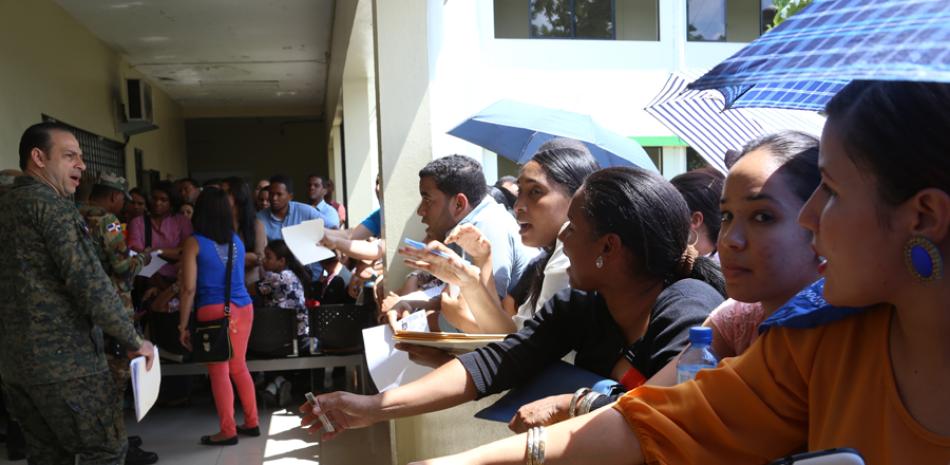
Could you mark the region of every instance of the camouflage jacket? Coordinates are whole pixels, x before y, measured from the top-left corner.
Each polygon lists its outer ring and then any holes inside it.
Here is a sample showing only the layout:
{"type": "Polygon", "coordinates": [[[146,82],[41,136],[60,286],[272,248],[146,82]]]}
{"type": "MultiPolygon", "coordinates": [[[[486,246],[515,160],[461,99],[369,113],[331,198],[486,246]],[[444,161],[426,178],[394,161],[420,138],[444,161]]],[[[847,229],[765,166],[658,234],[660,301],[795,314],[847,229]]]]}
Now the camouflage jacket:
{"type": "Polygon", "coordinates": [[[22,176],[16,180],[13,188],[0,197],[0,328],[0,375],[5,381],[27,386],[65,381],[105,371],[107,367],[103,346],[103,330],[128,348],[138,348],[144,342],[135,330],[110,280],[103,270],[85,222],[71,200],[60,196],[51,188],[30,176],[22,176]]]}
{"type": "Polygon", "coordinates": [[[122,232],[122,226],[117,217],[101,207],[87,204],[80,207],[79,211],[87,223],[91,237],[95,246],[100,263],[106,273],[111,279],[127,313],[131,316],[134,312],[131,295],[133,279],[143,268],[147,255],[142,254],[131,257],[122,232]]]}

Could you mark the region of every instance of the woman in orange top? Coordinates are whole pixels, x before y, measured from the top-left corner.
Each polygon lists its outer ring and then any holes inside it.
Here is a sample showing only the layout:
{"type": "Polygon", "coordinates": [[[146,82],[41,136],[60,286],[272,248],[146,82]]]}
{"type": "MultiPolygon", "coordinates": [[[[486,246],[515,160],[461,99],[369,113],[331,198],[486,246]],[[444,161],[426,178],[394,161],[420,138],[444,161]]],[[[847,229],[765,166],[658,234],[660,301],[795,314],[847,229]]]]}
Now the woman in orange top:
{"type": "MultiPolygon", "coordinates": [[[[813,232],[816,252],[827,259],[817,267],[826,279],[824,297],[833,305],[868,308],[860,312],[814,328],[776,327],[760,337],[744,355],[724,361],[718,369],[700,372],[696,380],[673,387],[642,387],[628,393],[613,407],[555,425],[537,436],[544,440],[544,464],[716,463],[760,464],[797,451],[842,447],[856,448],[869,464],[908,463],[950,463],[950,340],[945,336],[950,330],[950,283],[943,279],[942,259],[950,247],[950,84],[854,81],[829,102],[819,161],[823,182],[800,212],[800,223],[813,232]]],[[[430,464],[526,463],[526,436],[520,435],[449,457],[424,462],[430,464]]]]}

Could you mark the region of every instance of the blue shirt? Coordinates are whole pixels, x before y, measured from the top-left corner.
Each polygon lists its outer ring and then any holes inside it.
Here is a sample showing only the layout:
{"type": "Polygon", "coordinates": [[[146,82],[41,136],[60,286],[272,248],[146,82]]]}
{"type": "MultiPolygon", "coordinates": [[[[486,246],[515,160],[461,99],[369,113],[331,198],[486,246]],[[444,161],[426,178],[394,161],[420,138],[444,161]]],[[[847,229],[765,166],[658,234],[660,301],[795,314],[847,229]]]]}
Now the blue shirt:
{"type": "Polygon", "coordinates": [[[380,209],[376,209],[376,210],[363,220],[360,224],[367,228],[371,232],[374,237],[380,237],[381,233],[381,216],[380,209]]]}
{"type": "Polygon", "coordinates": [[[264,210],[257,213],[257,218],[264,224],[266,235],[269,240],[283,239],[281,228],[286,227],[293,226],[309,220],[323,218],[315,208],[299,202],[293,201],[289,201],[287,214],[283,220],[276,218],[270,209],[264,210]]]}
{"type": "MultiPolygon", "coordinates": [[[[268,241],[272,240],[283,239],[282,228],[299,224],[303,222],[319,218],[324,219],[325,228],[327,226],[327,220],[313,207],[309,205],[294,201],[290,201],[288,205],[288,210],[287,214],[283,220],[276,218],[270,209],[264,210],[257,213],[257,218],[265,225],[265,231],[268,241]]],[[[312,264],[307,265],[311,272],[313,281],[319,280],[324,270],[318,261],[312,264]]],[[[337,215],[336,225],[339,226],[339,220],[337,215]]]]}
{"type": "MultiPolygon", "coordinates": [[[[228,244],[218,244],[209,238],[195,232],[194,236],[198,242],[199,248],[197,259],[197,286],[195,301],[196,308],[214,304],[223,304],[225,300],[226,268],[228,244]]],[[[232,262],[230,300],[234,305],[243,306],[250,304],[251,300],[244,283],[244,265],[245,253],[243,244],[238,236],[233,234],[234,248],[232,255],[232,262]]]]}
{"type": "Polygon", "coordinates": [[[339,229],[340,223],[339,214],[337,210],[323,200],[314,207],[318,212],[319,214],[324,220],[324,227],[330,229],[339,229]]]}
{"type": "Polygon", "coordinates": [[[540,253],[540,249],[526,246],[522,243],[517,222],[511,213],[503,206],[499,204],[490,196],[486,196],[459,224],[471,224],[478,228],[492,246],[492,263],[496,288],[498,295],[504,297],[515,287],[527,265],[534,257],[540,253]]]}

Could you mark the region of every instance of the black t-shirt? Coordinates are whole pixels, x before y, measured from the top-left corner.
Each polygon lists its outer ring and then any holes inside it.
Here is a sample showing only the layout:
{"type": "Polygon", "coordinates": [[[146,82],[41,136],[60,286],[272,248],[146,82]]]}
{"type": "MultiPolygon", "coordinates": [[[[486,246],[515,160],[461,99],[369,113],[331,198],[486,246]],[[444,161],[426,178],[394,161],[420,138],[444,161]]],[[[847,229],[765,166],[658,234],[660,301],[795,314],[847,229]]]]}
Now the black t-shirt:
{"type": "Polygon", "coordinates": [[[689,327],[702,325],[709,313],[723,301],[722,296],[708,284],[694,279],[684,279],[672,284],[660,293],[653,307],[646,333],[635,345],[628,346],[620,328],[611,316],[604,300],[599,294],[567,289],[558,293],[518,332],[507,336],[504,340],[460,356],[460,361],[473,379],[479,398],[525,384],[551,363],[559,360],[572,350],[576,350],[575,365],[609,379],[616,363],[632,346],[634,367],[645,377],[649,378],[661,369],[687,346],[689,327]]]}

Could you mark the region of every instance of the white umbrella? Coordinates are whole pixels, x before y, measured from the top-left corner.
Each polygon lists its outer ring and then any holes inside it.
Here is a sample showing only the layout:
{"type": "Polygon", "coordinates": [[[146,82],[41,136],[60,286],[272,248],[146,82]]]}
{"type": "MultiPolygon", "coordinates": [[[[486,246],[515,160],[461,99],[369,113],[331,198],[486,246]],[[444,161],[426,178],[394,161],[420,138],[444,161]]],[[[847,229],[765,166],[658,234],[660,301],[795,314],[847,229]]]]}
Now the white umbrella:
{"type": "Polygon", "coordinates": [[[810,111],[766,108],[734,108],[725,110],[725,99],[720,92],[713,90],[686,90],[687,84],[693,80],[691,76],[672,73],[661,90],[645,110],[693,148],[712,166],[724,173],[728,170],[725,164],[725,154],[729,151],[739,149],[749,141],[762,135],[783,130],[797,130],[820,137],[825,118],[816,112],[810,111]]]}

